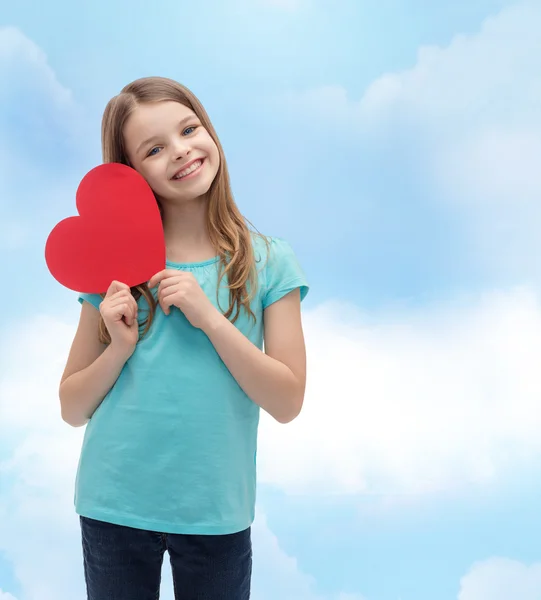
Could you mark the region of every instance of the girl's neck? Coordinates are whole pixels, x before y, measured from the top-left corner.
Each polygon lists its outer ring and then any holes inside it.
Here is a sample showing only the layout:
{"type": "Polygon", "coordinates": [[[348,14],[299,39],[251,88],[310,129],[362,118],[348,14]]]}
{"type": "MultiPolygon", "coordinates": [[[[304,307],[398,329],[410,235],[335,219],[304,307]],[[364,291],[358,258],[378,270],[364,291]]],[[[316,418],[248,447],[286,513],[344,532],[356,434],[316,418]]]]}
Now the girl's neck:
{"type": "Polygon", "coordinates": [[[207,201],[200,198],[191,202],[187,202],[181,205],[172,205],[162,202],[164,232],[166,247],[167,260],[178,263],[200,262],[216,257],[216,252],[210,241],[207,224],[207,201]]]}

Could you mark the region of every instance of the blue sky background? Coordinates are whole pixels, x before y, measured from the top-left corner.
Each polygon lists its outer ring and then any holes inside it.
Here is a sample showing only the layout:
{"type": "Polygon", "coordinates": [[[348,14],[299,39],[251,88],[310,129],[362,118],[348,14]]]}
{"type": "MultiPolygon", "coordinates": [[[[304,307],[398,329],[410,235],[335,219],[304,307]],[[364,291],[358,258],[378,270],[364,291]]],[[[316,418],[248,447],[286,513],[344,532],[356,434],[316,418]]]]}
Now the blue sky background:
{"type": "MultiPolygon", "coordinates": [[[[244,214],[263,232],[290,240],[313,286],[304,306],[310,370],[305,409],[298,421],[284,427],[263,419],[261,428],[259,510],[254,529],[254,600],[536,600],[541,598],[541,564],[539,512],[541,461],[538,358],[541,350],[540,257],[541,194],[541,4],[531,1],[476,0],[448,3],[421,1],[239,0],[206,2],[202,7],[166,1],[159,5],[99,1],[83,6],[56,1],[41,6],[25,1],[3,7],[0,17],[0,247],[5,284],[0,364],[0,600],[60,600],[84,597],[79,535],[72,505],[73,478],[83,433],[60,422],[56,389],[80,310],[74,295],[51,279],[42,256],[46,237],[57,221],[75,212],[75,189],[86,172],[100,162],[100,122],[105,103],[133,78],[149,75],[170,76],[187,85],[203,100],[225,148],[235,195],[244,214]]],[[[164,600],[172,599],[170,583],[164,574],[164,600]]]]}

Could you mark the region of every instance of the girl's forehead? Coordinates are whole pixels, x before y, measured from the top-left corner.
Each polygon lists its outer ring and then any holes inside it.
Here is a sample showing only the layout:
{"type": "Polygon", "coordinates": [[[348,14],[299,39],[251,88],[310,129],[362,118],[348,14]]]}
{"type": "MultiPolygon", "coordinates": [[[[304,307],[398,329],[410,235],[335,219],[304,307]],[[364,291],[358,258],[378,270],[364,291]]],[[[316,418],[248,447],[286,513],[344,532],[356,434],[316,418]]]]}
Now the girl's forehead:
{"type": "Polygon", "coordinates": [[[132,112],[133,121],[143,124],[155,121],[163,122],[170,119],[177,120],[196,115],[189,107],[175,101],[162,101],[156,102],[141,104],[132,112]]]}

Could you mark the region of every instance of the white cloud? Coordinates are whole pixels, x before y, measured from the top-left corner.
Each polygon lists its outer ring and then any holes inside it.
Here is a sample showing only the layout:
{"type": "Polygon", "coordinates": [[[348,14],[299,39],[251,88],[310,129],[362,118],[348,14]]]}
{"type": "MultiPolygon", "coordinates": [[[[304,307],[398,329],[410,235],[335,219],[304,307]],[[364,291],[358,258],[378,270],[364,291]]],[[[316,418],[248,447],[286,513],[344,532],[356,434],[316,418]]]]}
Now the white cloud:
{"type": "Polygon", "coordinates": [[[541,42],[537,33],[541,17],[541,8],[538,3],[525,1],[504,8],[497,14],[486,19],[477,33],[470,35],[456,35],[448,47],[427,46],[419,50],[417,63],[414,68],[399,73],[383,75],[369,87],[361,101],[362,112],[367,118],[389,113],[398,109],[408,111],[411,116],[421,116],[432,123],[440,122],[436,135],[443,131],[448,135],[458,123],[464,129],[495,122],[513,125],[518,121],[539,119],[536,102],[541,92],[539,74],[541,42]],[[444,114],[448,119],[440,120],[444,114]]]}
{"type": "Polygon", "coordinates": [[[13,595],[7,592],[3,592],[0,588],[0,600],[17,600],[13,595]]]}
{"type": "Polygon", "coordinates": [[[470,35],[456,35],[448,47],[428,46],[419,48],[416,66],[401,72],[384,74],[369,85],[359,101],[352,99],[345,88],[337,84],[311,89],[299,94],[289,94],[280,98],[288,101],[308,115],[332,112],[334,119],[341,117],[354,134],[362,128],[364,134],[372,131],[379,136],[386,125],[414,125],[415,133],[442,142],[462,137],[465,132],[496,124],[513,128],[518,124],[541,123],[541,116],[537,108],[541,92],[541,41],[537,35],[541,19],[541,5],[527,0],[504,8],[496,15],[486,19],[477,33],[470,35]]]}
{"type": "Polygon", "coordinates": [[[461,585],[458,600],[539,600],[541,596],[541,563],[526,565],[517,561],[505,558],[492,558],[473,565],[469,572],[461,580],[461,585]]]}
{"type": "MultiPolygon", "coordinates": [[[[26,69],[32,72],[32,79],[27,83],[38,84],[45,95],[61,107],[71,109],[73,104],[73,99],[71,91],[60,84],[54,72],[48,64],[46,54],[30,39],[23,34],[17,27],[0,27],[0,79],[22,80],[20,69],[26,69]]],[[[13,91],[7,86],[2,86],[1,101],[9,99],[13,91]]]]}
{"type": "Polygon", "coordinates": [[[4,452],[9,457],[0,463],[0,471],[4,484],[0,502],[0,550],[13,565],[15,575],[22,585],[23,599],[52,600],[81,597],[80,589],[73,583],[83,576],[76,550],[80,547],[76,531],[77,522],[73,511],[72,488],[82,432],[65,426],[61,421],[57,391],[59,380],[74,328],[49,317],[31,318],[21,325],[19,333],[14,330],[5,333],[0,382],[0,435],[4,452]]]}
{"type": "Polygon", "coordinates": [[[3,225],[0,245],[10,250],[17,250],[36,239],[31,234],[36,228],[28,223],[31,218],[42,223],[48,221],[63,198],[74,197],[75,183],[70,181],[75,174],[74,164],[87,158],[91,145],[86,141],[96,136],[89,135],[90,121],[85,117],[83,109],[74,100],[71,90],[60,83],[45,54],[35,43],[15,27],[1,27],[0,32],[0,164],[0,221],[3,225]]]}
{"type": "Polygon", "coordinates": [[[538,158],[541,154],[541,39],[541,3],[525,1],[505,8],[498,14],[485,20],[479,31],[472,35],[457,35],[447,47],[426,46],[419,50],[416,66],[402,72],[384,74],[370,85],[359,101],[353,100],[342,86],[334,85],[285,96],[280,101],[307,118],[332,112],[334,120],[341,115],[343,129],[373,149],[408,147],[408,162],[417,157],[417,168],[430,197],[447,202],[463,214],[466,228],[470,230],[470,240],[484,266],[515,278],[541,278],[541,268],[537,259],[541,250],[539,231],[541,227],[541,171],[538,158]]]}
{"type": "Polygon", "coordinates": [[[305,405],[299,419],[284,427],[267,418],[262,418],[259,457],[260,481],[278,486],[290,493],[340,494],[345,493],[411,494],[455,489],[501,479],[515,466],[541,459],[541,413],[537,408],[541,390],[537,357],[541,354],[541,309],[539,298],[527,288],[485,294],[478,298],[465,298],[441,307],[424,307],[416,311],[384,311],[374,316],[340,304],[328,304],[305,314],[309,377],[305,405]]]}
{"type": "MultiPolygon", "coordinates": [[[[13,143],[19,144],[21,135],[25,138],[26,146],[21,146],[26,150],[31,146],[33,155],[46,146],[50,150],[60,138],[67,138],[70,143],[78,144],[77,136],[83,120],[80,108],[74,100],[72,92],[60,83],[54,71],[48,63],[46,54],[30,39],[15,27],[1,27],[0,32],[0,94],[0,130],[2,141],[0,148],[0,156],[3,161],[13,159],[13,143]]],[[[28,179],[28,163],[24,163],[16,172],[25,174],[28,179]]],[[[13,177],[14,173],[3,169],[6,177],[13,177]]],[[[34,162],[31,166],[35,170],[38,165],[34,162]]]]}

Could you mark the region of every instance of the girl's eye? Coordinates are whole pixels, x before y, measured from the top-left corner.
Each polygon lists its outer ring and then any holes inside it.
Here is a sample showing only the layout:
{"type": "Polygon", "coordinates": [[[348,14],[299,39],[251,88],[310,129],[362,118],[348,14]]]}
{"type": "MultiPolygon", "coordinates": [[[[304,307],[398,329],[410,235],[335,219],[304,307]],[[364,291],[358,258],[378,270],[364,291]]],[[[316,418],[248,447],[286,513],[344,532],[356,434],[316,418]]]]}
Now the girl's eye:
{"type": "MultiPolygon", "coordinates": [[[[182,135],[190,135],[197,127],[197,125],[193,126],[191,126],[185,129],[182,133],[182,135]]],[[[147,156],[150,157],[150,156],[154,156],[158,153],[154,151],[156,151],[160,150],[160,147],[155,147],[150,150],[150,151],[147,156]]]]}

